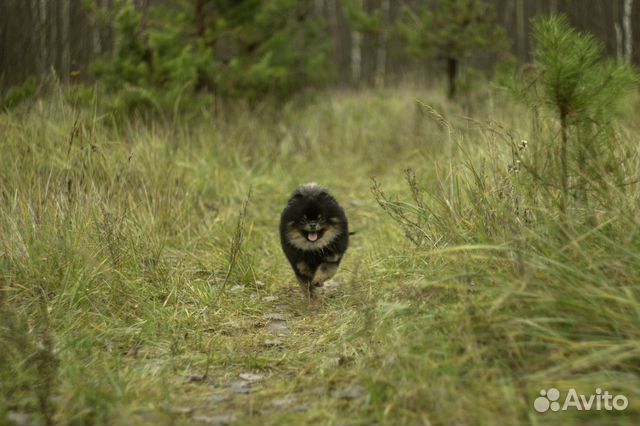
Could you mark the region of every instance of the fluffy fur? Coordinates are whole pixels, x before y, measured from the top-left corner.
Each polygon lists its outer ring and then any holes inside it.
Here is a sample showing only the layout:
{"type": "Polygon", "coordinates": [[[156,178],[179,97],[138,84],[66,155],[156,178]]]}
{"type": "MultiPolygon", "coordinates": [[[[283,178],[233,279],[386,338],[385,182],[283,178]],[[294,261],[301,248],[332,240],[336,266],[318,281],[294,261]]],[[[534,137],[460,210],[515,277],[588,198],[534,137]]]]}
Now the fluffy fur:
{"type": "Polygon", "coordinates": [[[307,296],[312,296],[314,287],[320,286],[335,275],[343,256],[347,249],[349,241],[348,220],[343,210],[334,197],[330,195],[326,189],[315,183],[310,183],[298,187],[291,197],[282,213],[280,223],[280,235],[282,248],[293,269],[303,291],[307,296]]]}

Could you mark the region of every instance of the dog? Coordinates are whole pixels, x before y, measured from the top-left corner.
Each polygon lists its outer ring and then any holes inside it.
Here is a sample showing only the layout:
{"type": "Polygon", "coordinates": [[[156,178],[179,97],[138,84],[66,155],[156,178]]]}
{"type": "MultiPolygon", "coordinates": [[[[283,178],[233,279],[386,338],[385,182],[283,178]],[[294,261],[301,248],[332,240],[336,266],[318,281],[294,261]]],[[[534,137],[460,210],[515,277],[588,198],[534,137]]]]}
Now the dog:
{"type": "Polygon", "coordinates": [[[281,215],[279,230],[282,248],[294,272],[304,294],[309,298],[314,296],[313,292],[315,287],[321,287],[324,282],[332,278],[336,273],[349,244],[349,233],[348,222],[345,212],[332,195],[323,187],[315,183],[309,183],[300,186],[294,191],[281,215]]]}

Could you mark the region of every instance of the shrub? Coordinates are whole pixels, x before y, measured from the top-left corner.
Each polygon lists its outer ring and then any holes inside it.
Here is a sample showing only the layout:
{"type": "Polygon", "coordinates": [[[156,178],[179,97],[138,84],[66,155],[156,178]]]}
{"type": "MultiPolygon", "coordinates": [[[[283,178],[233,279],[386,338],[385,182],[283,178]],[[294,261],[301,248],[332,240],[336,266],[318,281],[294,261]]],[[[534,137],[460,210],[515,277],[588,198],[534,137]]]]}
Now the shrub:
{"type": "Polygon", "coordinates": [[[455,98],[457,90],[457,82],[461,61],[465,58],[480,50],[504,55],[507,46],[504,31],[496,22],[495,12],[490,5],[480,0],[446,0],[438,2],[435,11],[425,8],[415,11],[407,7],[403,8],[403,13],[398,22],[398,28],[407,45],[409,53],[418,57],[435,57],[444,61],[446,65],[449,98],[455,98]]]}
{"type": "Polygon", "coordinates": [[[230,2],[222,0],[193,2],[175,1],[164,7],[158,6],[151,9],[143,27],[141,14],[130,0],[118,0],[110,14],[115,41],[114,52],[93,63],[92,75],[101,82],[108,93],[114,94],[113,107],[127,112],[138,109],[178,110],[211,101],[212,96],[242,98],[252,101],[269,97],[282,100],[301,91],[305,88],[322,85],[332,78],[333,70],[328,58],[331,46],[324,35],[322,22],[311,18],[306,2],[291,0],[260,2],[249,0],[230,2]]]}
{"type": "MultiPolygon", "coordinates": [[[[513,79],[505,81],[509,90],[535,110],[544,112],[557,121],[560,128],[560,142],[558,152],[554,147],[545,144],[542,148],[549,149],[548,156],[557,160],[552,174],[558,176],[559,184],[547,182],[559,186],[561,194],[560,201],[561,209],[565,211],[570,198],[577,198],[586,202],[589,189],[595,186],[602,186],[604,181],[613,174],[621,172],[620,164],[621,156],[616,159],[613,154],[618,144],[613,134],[613,128],[625,96],[637,85],[638,76],[634,69],[627,64],[603,57],[603,46],[591,34],[579,32],[571,27],[563,15],[536,18],[534,22],[533,38],[535,45],[533,65],[514,72],[513,79]]],[[[539,170],[535,170],[538,177],[546,174],[539,170]]],[[[625,180],[625,176],[617,176],[618,180],[625,180]]],[[[536,169],[535,165],[530,164],[530,169],[536,169]]]]}
{"type": "Polygon", "coordinates": [[[33,77],[29,77],[25,82],[20,85],[10,88],[4,98],[0,100],[0,110],[8,110],[14,108],[35,95],[37,91],[37,80],[33,77]]]}

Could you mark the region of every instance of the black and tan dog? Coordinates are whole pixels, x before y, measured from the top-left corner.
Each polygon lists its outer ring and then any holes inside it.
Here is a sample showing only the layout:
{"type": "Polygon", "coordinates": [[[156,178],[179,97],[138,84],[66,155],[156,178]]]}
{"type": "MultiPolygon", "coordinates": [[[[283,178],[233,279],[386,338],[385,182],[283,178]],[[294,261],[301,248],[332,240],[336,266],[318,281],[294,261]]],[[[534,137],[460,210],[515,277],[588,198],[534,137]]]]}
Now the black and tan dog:
{"type": "Polygon", "coordinates": [[[334,276],[348,246],[349,240],[348,221],[344,211],[333,196],[329,194],[327,190],[315,183],[310,183],[298,187],[289,200],[287,206],[282,212],[280,224],[280,237],[283,250],[293,269],[303,291],[309,297],[313,296],[314,287],[318,287],[334,276]]]}

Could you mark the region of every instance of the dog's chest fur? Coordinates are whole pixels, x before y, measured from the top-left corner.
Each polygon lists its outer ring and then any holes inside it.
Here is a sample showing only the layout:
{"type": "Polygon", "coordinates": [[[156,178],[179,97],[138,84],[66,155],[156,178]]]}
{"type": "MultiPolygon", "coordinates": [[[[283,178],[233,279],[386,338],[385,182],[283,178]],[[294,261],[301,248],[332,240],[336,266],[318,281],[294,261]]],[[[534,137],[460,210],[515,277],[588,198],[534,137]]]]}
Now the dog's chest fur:
{"type": "Polygon", "coordinates": [[[319,250],[304,250],[294,247],[288,240],[283,246],[284,252],[299,279],[303,279],[313,281],[316,285],[329,279],[334,275],[347,248],[348,244],[348,232],[346,232],[333,238],[332,243],[319,250]]]}

